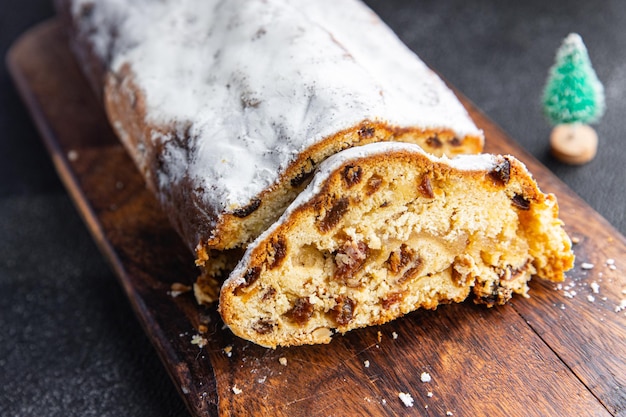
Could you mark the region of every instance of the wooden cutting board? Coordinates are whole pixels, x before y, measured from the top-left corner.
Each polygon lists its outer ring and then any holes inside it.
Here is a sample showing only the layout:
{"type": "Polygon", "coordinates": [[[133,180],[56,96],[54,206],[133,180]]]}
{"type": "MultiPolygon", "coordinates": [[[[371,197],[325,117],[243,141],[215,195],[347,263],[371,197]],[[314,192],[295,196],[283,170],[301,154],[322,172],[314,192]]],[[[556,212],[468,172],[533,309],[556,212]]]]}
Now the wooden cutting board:
{"type": "Polygon", "coordinates": [[[387,325],[353,331],[327,345],[267,350],[234,337],[222,324],[214,308],[198,307],[190,293],[172,297],[171,283],[192,284],[196,275],[192,257],[173,230],[112,131],[100,105],[83,78],[69,50],[60,24],[53,20],[37,26],[15,43],[7,58],[11,73],[40,131],[56,167],[92,235],[114,269],[138,317],[193,416],[218,415],[325,416],[387,415],[524,416],[626,415],[626,311],[618,307],[626,297],[626,239],[545,168],[524,151],[470,103],[463,100],[478,125],[486,132],[488,152],[514,154],[526,163],[544,191],[557,194],[566,228],[575,241],[576,265],[562,286],[533,280],[529,300],[518,296],[508,305],[489,309],[469,302],[439,307],[436,311],[418,311],[387,325]],[[399,392],[410,394],[415,403],[409,408],[399,399],[399,392]],[[423,372],[431,377],[430,382],[422,382],[423,372]],[[192,341],[205,340],[203,348],[192,341]]]}

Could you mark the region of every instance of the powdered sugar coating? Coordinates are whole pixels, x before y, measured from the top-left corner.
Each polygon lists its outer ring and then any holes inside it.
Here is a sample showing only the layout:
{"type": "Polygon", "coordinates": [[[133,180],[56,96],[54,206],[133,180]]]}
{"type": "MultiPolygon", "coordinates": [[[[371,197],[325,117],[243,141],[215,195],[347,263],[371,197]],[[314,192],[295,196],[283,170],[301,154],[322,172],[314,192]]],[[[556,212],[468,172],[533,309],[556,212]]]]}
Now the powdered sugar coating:
{"type": "Polygon", "coordinates": [[[328,136],[366,120],[381,121],[397,127],[449,128],[461,138],[467,134],[482,136],[456,98],[443,82],[414,55],[371,10],[357,0],[227,0],[133,0],[73,0],[72,9],[82,34],[90,40],[95,50],[115,73],[128,63],[134,75],[134,82],[145,95],[149,122],[158,126],[173,126],[190,137],[184,147],[170,134],[160,133],[150,139],[163,141],[164,168],[156,177],[161,189],[185,179],[193,181],[194,189],[205,190],[199,196],[212,212],[219,213],[247,205],[260,192],[275,183],[280,175],[299,153],[328,136]]]}

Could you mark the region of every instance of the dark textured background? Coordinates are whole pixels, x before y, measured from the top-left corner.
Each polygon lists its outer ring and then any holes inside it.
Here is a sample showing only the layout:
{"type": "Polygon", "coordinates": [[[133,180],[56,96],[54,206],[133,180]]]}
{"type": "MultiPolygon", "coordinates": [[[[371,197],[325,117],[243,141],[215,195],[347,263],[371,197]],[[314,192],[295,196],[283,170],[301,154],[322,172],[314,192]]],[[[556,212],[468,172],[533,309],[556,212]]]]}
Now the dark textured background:
{"type": "MultiPolygon", "coordinates": [[[[135,318],[112,272],[97,250],[56,175],[38,135],[10,80],[4,65],[0,69],[0,416],[178,416],[187,414],[149,342],[135,318]]],[[[626,45],[626,3],[618,0],[505,2],[494,0],[412,1],[390,0],[369,0],[370,4],[409,46],[566,183],[619,230],[626,234],[626,155],[626,45]],[[572,30],[581,33],[588,47],[595,68],[606,89],[607,113],[596,128],[601,139],[597,158],[586,166],[572,167],[555,162],[547,153],[547,140],[550,128],[542,116],[538,101],[549,66],[562,39],[572,30]]],[[[49,0],[0,0],[0,50],[3,55],[22,31],[54,14],[49,0]]]]}

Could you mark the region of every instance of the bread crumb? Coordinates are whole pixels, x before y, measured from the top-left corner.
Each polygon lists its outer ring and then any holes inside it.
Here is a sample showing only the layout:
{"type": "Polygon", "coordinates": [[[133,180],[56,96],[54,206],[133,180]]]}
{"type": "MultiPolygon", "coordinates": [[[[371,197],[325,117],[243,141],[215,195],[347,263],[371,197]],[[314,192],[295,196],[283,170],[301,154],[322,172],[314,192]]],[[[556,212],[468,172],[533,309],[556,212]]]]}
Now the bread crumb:
{"type": "Polygon", "coordinates": [[[571,240],[573,244],[577,244],[580,243],[580,238],[575,236],[571,238],[571,240]]]}
{"type": "Polygon", "coordinates": [[[267,376],[263,376],[263,377],[257,379],[257,382],[261,384],[265,383],[265,382],[267,378],[267,376]]]}
{"type": "Polygon", "coordinates": [[[432,398],[434,394],[432,394],[434,393],[429,391],[427,394],[427,397],[432,398]]]}
{"type": "Polygon", "coordinates": [[[592,289],[593,293],[598,294],[599,292],[600,287],[598,283],[594,281],[590,285],[592,289]]]}
{"type": "Polygon", "coordinates": [[[377,334],[377,339],[379,343],[380,343],[382,339],[382,335],[381,331],[378,331],[377,334]]]}
{"type": "Polygon", "coordinates": [[[420,376],[421,381],[425,383],[430,382],[431,382],[432,379],[429,373],[425,372],[422,372],[420,376]]]}
{"type": "Polygon", "coordinates": [[[226,356],[230,358],[232,356],[232,352],[233,346],[231,345],[227,345],[223,350],[223,351],[226,355],[226,356]]]}
{"type": "Polygon", "coordinates": [[[181,283],[176,282],[171,284],[170,289],[171,290],[167,293],[173,298],[175,298],[184,293],[191,291],[191,286],[186,285],[181,283]]]}
{"type": "Polygon", "coordinates": [[[615,260],[611,258],[610,258],[606,260],[606,264],[609,265],[613,265],[615,264],[615,260]]]}
{"type": "Polygon", "coordinates": [[[67,157],[69,161],[73,162],[77,160],[79,156],[78,152],[75,150],[69,150],[68,154],[67,152],[67,157]]]}
{"type": "Polygon", "coordinates": [[[446,414],[446,416],[453,416],[453,412],[449,411],[447,411],[446,414]]]}
{"type": "Polygon", "coordinates": [[[365,368],[369,368],[370,366],[370,364],[369,360],[365,360],[364,363],[365,368]]]}
{"type": "Polygon", "coordinates": [[[595,297],[593,295],[589,295],[588,294],[587,299],[589,302],[593,302],[595,301],[595,297]]]}
{"type": "Polygon", "coordinates": [[[585,262],[581,264],[581,268],[584,270],[590,270],[594,268],[594,264],[585,262]]]}
{"type": "Polygon", "coordinates": [[[239,389],[235,384],[232,388],[233,393],[236,395],[238,395],[242,393],[242,391],[243,390],[239,389]]]}
{"type": "Polygon", "coordinates": [[[392,336],[395,341],[398,337],[398,334],[394,331],[393,333],[392,331],[392,336]]]}
{"type": "Polygon", "coordinates": [[[413,407],[414,403],[414,401],[412,397],[409,393],[400,392],[399,391],[398,396],[403,403],[405,407],[413,407]]]}
{"type": "Polygon", "coordinates": [[[624,300],[621,300],[620,305],[615,307],[615,312],[617,313],[623,310],[626,310],[626,299],[622,299],[624,300]]]}
{"type": "Polygon", "coordinates": [[[285,357],[280,357],[279,359],[279,363],[283,366],[287,366],[287,358],[285,357]]]}
{"type": "Polygon", "coordinates": [[[203,348],[208,342],[208,340],[200,335],[201,334],[197,334],[193,336],[192,335],[191,344],[196,345],[200,348],[203,348]]]}

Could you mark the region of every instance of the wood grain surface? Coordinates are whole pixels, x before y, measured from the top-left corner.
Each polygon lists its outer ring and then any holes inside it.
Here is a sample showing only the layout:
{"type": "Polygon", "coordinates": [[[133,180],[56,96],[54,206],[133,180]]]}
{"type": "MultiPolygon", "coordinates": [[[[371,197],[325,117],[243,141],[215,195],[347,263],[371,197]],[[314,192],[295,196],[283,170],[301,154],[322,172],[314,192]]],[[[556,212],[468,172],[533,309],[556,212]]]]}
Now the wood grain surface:
{"type": "Polygon", "coordinates": [[[352,416],[430,415],[435,416],[585,416],[626,415],[626,311],[619,308],[626,295],[626,239],[613,228],[544,167],[540,165],[470,103],[463,100],[478,125],[485,131],[489,152],[513,154],[526,163],[543,190],[557,194],[568,233],[580,242],[575,245],[576,265],[561,286],[533,280],[529,299],[517,297],[508,305],[489,309],[469,302],[439,307],[436,311],[418,311],[386,325],[353,331],[327,345],[268,350],[234,337],[222,324],[214,308],[198,307],[189,292],[174,298],[170,293],[171,283],[191,284],[197,275],[192,257],[173,230],[110,127],[100,105],[76,66],[59,23],[51,20],[29,31],[14,45],[8,57],[9,68],[34,119],[60,175],[92,235],[119,278],[137,316],[193,415],[352,416]],[[405,406],[398,396],[401,391],[415,399],[412,407],[405,406]],[[196,336],[207,342],[202,348],[192,342],[196,336]],[[432,377],[430,383],[420,380],[424,371],[432,377]]]}

